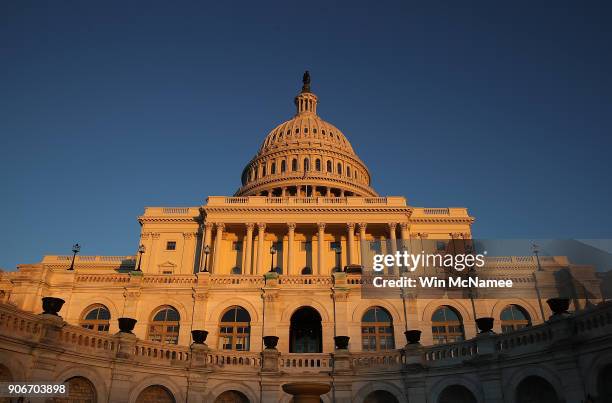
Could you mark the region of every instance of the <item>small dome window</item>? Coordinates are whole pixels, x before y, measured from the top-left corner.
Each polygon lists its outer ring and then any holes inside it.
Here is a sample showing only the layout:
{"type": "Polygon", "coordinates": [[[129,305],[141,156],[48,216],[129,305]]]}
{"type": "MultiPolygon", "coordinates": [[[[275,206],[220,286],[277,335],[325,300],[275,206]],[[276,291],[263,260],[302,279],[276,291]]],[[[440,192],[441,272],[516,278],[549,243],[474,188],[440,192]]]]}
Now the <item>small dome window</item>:
{"type": "Polygon", "coordinates": [[[342,165],[343,164],[339,163],[337,165],[337,172],[338,174],[342,174],[342,165]]]}
{"type": "Polygon", "coordinates": [[[292,161],[292,165],[291,167],[292,171],[297,171],[298,169],[297,159],[293,159],[292,161]]]}
{"type": "Polygon", "coordinates": [[[326,164],[327,165],[326,169],[327,167],[327,172],[332,172],[332,163],[329,159],[326,164]]]}
{"type": "Polygon", "coordinates": [[[284,173],[286,170],[286,162],[287,161],[283,160],[281,162],[281,173],[284,173]]]}
{"type": "Polygon", "coordinates": [[[308,127],[304,128],[303,132],[304,130],[304,133],[308,133],[308,128],[306,128],[308,127]]]}
{"type": "Polygon", "coordinates": [[[316,171],[321,171],[321,161],[320,159],[316,159],[315,163],[315,167],[316,171]]]}
{"type": "Polygon", "coordinates": [[[296,128],[295,131],[295,133],[299,133],[299,128],[296,128]]]}
{"type": "Polygon", "coordinates": [[[317,133],[317,129],[315,128],[313,128],[313,133],[316,134],[317,133]]]}

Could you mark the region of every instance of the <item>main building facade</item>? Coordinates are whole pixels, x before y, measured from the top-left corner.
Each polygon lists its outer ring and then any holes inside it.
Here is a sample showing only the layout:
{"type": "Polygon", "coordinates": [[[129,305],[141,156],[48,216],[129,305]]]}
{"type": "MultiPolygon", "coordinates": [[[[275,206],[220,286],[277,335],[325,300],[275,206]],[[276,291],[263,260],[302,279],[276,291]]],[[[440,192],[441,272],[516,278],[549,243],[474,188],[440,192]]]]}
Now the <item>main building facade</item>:
{"type": "MultiPolygon", "coordinates": [[[[301,92],[295,98],[296,116],[273,129],[242,173],[241,185],[233,197],[210,196],[204,205],[195,207],[150,207],[138,218],[141,228],[139,252],[134,256],[47,256],[40,263],[20,265],[18,271],[1,273],[0,283],[2,338],[0,375],[6,380],[48,380],[72,382],[70,401],[123,402],[159,401],[254,402],[285,402],[292,398],[282,386],[307,381],[330,386],[320,390],[323,401],[514,402],[533,397],[534,390],[544,390],[538,401],[571,401],[575,398],[608,393],[599,382],[574,381],[564,385],[560,380],[566,376],[610,378],[609,339],[600,337],[578,358],[575,350],[560,350],[558,358],[545,354],[556,339],[567,340],[566,327],[601,319],[600,331],[612,323],[607,303],[588,310],[585,299],[573,299],[574,315],[554,316],[537,289],[558,287],[558,271],[565,270],[596,300],[600,295],[598,281],[591,267],[571,265],[564,257],[488,257],[485,268],[501,278],[513,278],[515,289],[489,298],[474,298],[463,291],[447,290],[422,296],[401,292],[391,298],[372,298],[362,294],[374,253],[392,253],[403,250],[466,248],[472,238],[471,226],[474,220],[464,208],[426,208],[410,206],[404,197],[380,196],[371,186],[370,172],[341,131],[317,115],[317,96],[310,90],[310,78],[305,75],[301,92]],[[65,300],[57,320],[40,314],[42,297],[58,297],[65,300]],[[494,317],[493,333],[479,334],[475,318],[494,317]],[[119,332],[118,318],[134,318],[133,333],[119,332]],[[406,344],[405,331],[421,331],[420,343],[406,344]],[[193,330],[206,330],[206,344],[194,343],[193,330]],[[263,336],[276,336],[279,342],[263,346],[263,336]],[[583,365],[567,364],[568,360],[584,360],[583,365]],[[500,364],[500,356],[516,357],[500,364]],[[349,336],[344,344],[335,336],[349,336]]],[[[381,275],[396,278],[400,270],[391,268],[381,275]]]]}

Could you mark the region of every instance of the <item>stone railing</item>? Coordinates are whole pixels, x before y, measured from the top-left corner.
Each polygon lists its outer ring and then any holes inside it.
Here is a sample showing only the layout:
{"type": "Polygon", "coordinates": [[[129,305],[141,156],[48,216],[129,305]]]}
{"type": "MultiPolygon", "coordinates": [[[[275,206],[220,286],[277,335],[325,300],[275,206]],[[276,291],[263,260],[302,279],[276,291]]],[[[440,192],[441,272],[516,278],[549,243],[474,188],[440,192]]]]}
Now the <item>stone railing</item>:
{"type": "MultiPolygon", "coordinates": [[[[134,263],[136,259],[135,256],[101,256],[97,255],[93,256],[83,255],[77,255],[75,258],[75,264],[82,263],[90,264],[91,263],[97,263],[101,265],[115,265],[122,264],[129,265],[134,263]]],[[[73,255],[45,255],[43,258],[42,263],[57,263],[70,264],[73,255]]]]}
{"type": "Polygon", "coordinates": [[[282,197],[251,196],[245,197],[209,196],[206,205],[212,207],[229,205],[233,206],[237,205],[254,206],[300,206],[309,205],[337,207],[338,206],[377,206],[400,207],[406,207],[406,198],[397,196],[381,197],[296,197],[292,196],[282,197]]]}
{"type": "Polygon", "coordinates": [[[16,336],[23,336],[35,338],[41,334],[40,316],[30,313],[18,310],[16,307],[6,304],[0,304],[0,333],[16,336]]]}
{"type": "Polygon", "coordinates": [[[403,350],[389,350],[391,351],[371,352],[351,353],[352,364],[355,369],[359,370],[375,369],[380,370],[380,368],[386,368],[390,370],[395,370],[403,365],[404,359],[403,350]]]}
{"type": "Polygon", "coordinates": [[[422,218],[430,218],[438,216],[443,216],[447,218],[470,218],[468,213],[467,208],[457,208],[453,207],[449,208],[431,208],[415,207],[412,211],[411,218],[415,219],[422,218]]]}
{"type": "Polygon", "coordinates": [[[158,216],[164,216],[168,215],[175,216],[184,216],[195,217],[201,215],[198,207],[146,207],[143,217],[158,216]]]}
{"type": "Polygon", "coordinates": [[[91,353],[113,353],[116,347],[116,343],[113,337],[109,334],[74,326],[67,325],[62,327],[60,333],[59,340],[62,345],[72,348],[80,353],[86,352],[91,353]]]}
{"type": "Polygon", "coordinates": [[[431,366],[435,366],[439,363],[443,363],[446,365],[450,362],[459,362],[477,355],[478,351],[476,341],[474,339],[465,341],[431,346],[426,347],[422,354],[422,358],[424,362],[431,366]]]}
{"type": "Polygon", "coordinates": [[[211,275],[209,280],[209,284],[213,286],[220,286],[227,287],[225,286],[254,287],[260,287],[264,285],[264,277],[257,275],[211,275]]]}
{"type": "Polygon", "coordinates": [[[206,356],[206,362],[212,366],[223,367],[227,366],[232,368],[232,370],[237,369],[259,369],[261,366],[261,353],[244,351],[231,351],[227,352],[211,351],[206,356]]]}
{"type": "Polygon", "coordinates": [[[289,286],[302,286],[306,285],[325,286],[329,286],[333,284],[333,278],[330,276],[325,276],[309,275],[305,276],[291,275],[279,275],[278,285],[289,286]]]}
{"type": "Polygon", "coordinates": [[[190,358],[190,348],[187,346],[171,345],[142,340],[137,340],[134,350],[134,355],[140,360],[152,361],[181,362],[187,362],[190,358]]]}
{"type": "Polygon", "coordinates": [[[280,370],[288,372],[311,372],[332,371],[332,358],[330,354],[322,353],[309,354],[290,353],[286,354],[281,354],[279,361],[280,370]]]}

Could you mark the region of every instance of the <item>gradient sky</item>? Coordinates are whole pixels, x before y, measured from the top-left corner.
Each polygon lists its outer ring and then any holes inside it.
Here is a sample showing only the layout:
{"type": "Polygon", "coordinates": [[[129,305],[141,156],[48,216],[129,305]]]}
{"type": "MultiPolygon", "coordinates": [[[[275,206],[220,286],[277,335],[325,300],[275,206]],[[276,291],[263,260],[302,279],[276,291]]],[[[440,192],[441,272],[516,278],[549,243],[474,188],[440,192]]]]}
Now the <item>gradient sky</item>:
{"type": "Polygon", "coordinates": [[[319,96],[319,114],[342,130],[371,171],[375,190],[384,195],[405,195],[414,206],[467,206],[476,219],[473,235],[483,238],[612,238],[612,165],[610,158],[612,127],[612,4],[604,1],[426,2],[316,2],[105,2],[19,1],[0,1],[0,204],[0,268],[13,269],[16,264],[37,262],[45,254],[69,254],[72,243],[81,242],[83,254],[131,255],[138,246],[139,225],[136,219],[145,206],[185,206],[201,204],[207,195],[230,195],[238,188],[241,171],[271,129],[294,114],[293,103],[304,69],[311,70],[313,91],[319,96]]]}

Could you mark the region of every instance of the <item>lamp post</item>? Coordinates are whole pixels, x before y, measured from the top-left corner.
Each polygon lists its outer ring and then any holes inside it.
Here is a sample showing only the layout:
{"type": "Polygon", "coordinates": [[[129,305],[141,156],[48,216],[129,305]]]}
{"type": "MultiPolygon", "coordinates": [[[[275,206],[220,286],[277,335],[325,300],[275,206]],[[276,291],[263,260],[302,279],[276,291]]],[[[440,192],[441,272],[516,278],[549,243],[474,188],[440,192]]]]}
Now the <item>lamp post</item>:
{"type": "Polygon", "coordinates": [[[141,266],[142,256],[145,252],[145,246],[141,244],[139,247],[138,251],[139,255],[138,265],[136,269],[136,271],[141,271],[141,266]]]}
{"type": "MultiPolygon", "coordinates": [[[[545,320],[543,305],[541,300],[541,296],[538,284],[537,277],[536,273],[534,271],[533,276],[534,280],[534,284],[537,296],[540,312],[542,317],[542,321],[546,321],[545,320]]],[[[533,242],[532,246],[532,250],[535,256],[536,256],[537,266],[537,271],[539,272],[541,271],[541,267],[539,257],[539,245],[533,242]]]]}
{"type": "Polygon", "coordinates": [[[80,252],[80,245],[77,243],[73,245],[72,249],[73,255],[70,267],[67,269],[70,271],[74,270],[74,264],[76,255],[80,252]]]}
{"type": "Polygon", "coordinates": [[[207,245],[204,247],[204,251],[205,257],[204,266],[203,270],[200,271],[204,272],[208,272],[207,265],[208,256],[210,253],[210,247],[211,246],[207,245]]]}
{"type": "Polygon", "coordinates": [[[270,272],[274,272],[274,254],[276,253],[276,249],[273,244],[270,249],[271,259],[271,263],[270,272]]]}

